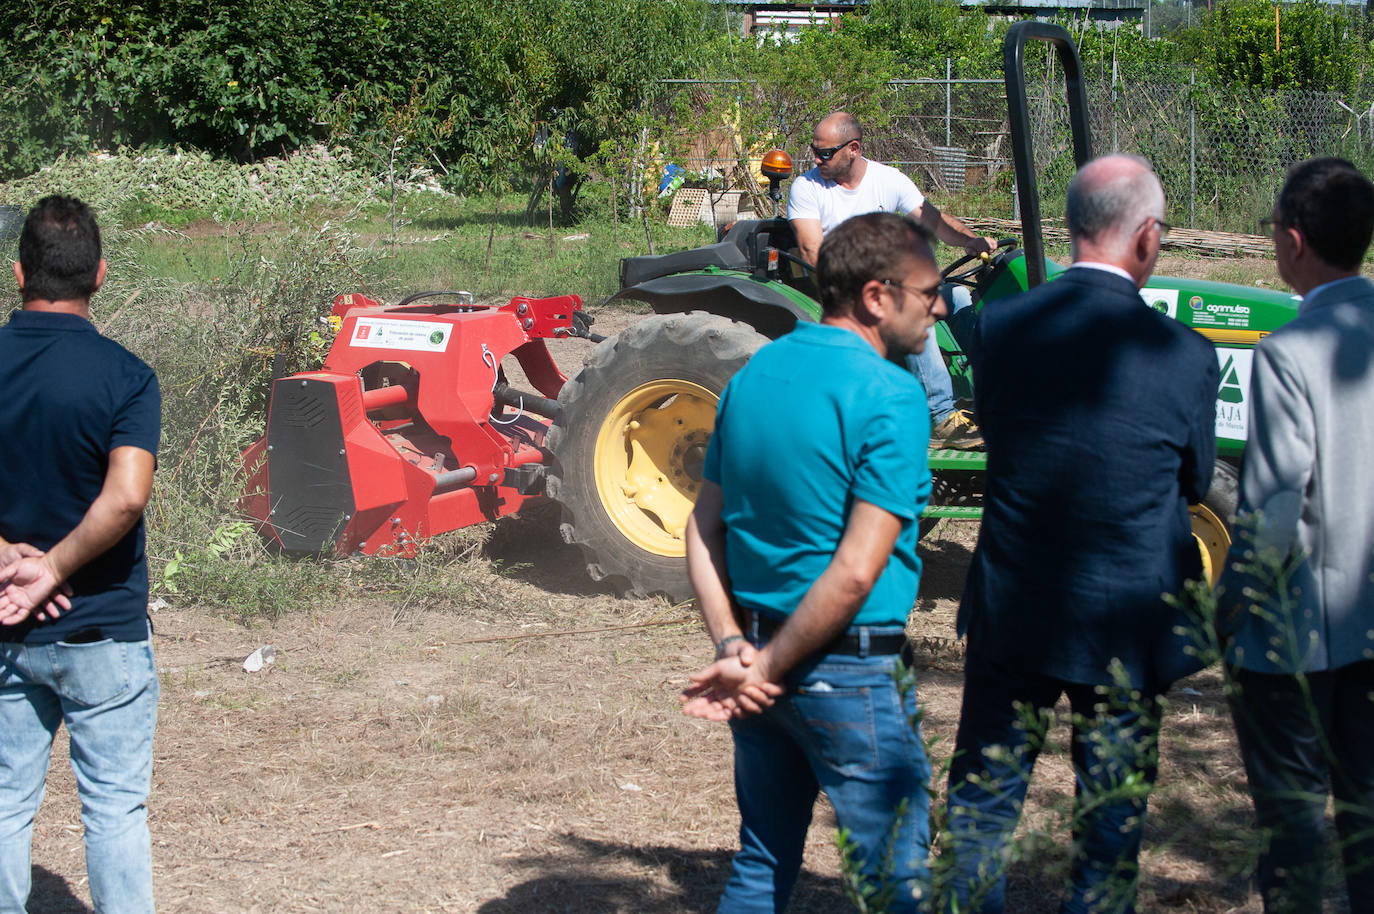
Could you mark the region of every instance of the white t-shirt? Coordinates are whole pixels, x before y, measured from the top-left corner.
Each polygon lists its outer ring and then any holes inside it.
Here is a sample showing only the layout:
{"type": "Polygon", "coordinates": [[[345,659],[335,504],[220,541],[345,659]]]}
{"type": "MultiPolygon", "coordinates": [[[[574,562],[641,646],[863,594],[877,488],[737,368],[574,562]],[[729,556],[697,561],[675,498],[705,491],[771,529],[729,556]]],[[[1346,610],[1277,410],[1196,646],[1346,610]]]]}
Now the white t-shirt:
{"type": "Polygon", "coordinates": [[[795,179],[789,194],[788,219],[820,219],[823,235],[852,216],[873,212],[910,213],[923,204],[925,197],[911,179],[897,169],[869,159],[865,173],[858,187],[852,190],[821,177],[818,169],[814,168],[795,179]]]}

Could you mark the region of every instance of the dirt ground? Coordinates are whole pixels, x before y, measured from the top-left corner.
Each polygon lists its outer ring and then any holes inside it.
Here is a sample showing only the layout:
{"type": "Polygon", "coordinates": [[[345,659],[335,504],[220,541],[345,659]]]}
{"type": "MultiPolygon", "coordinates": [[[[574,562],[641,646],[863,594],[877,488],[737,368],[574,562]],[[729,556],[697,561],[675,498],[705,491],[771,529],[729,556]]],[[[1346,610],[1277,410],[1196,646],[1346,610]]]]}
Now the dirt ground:
{"type": "MultiPolygon", "coordinates": [[[[480,547],[455,603],[414,609],[401,600],[362,598],[249,629],[195,606],[165,608],[154,615],[162,692],[150,810],[157,898],[164,912],[671,912],[712,910],[727,873],[737,828],[727,727],[683,718],[676,699],[687,672],[709,661],[710,645],[690,605],[619,600],[583,575],[581,557],[558,539],[555,513],[544,508],[473,534],[480,547]],[[276,662],[257,673],[243,672],[243,658],[265,643],[276,647],[276,662]]],[[[1255,857],[1248,799],[1217,673],[1209,670],[1177,686],[1165,727],[1162,768],[1143,857],[1142,909],[1211,912],[1258,911],[1246,877],[1255,857]]],[[[911,631],[918,644],[926,732],[937,767],[948,759],[960,700],[960,646],[953,641],[953,616],[978,527],[947,520],[922,543],[925,572],[911,631]]],[[[1012,870],[1010,911],[1053,912],[1069,849],[1065,823],[1073,786],[1062,729],[1038,767],[1022,832],[1046,833],[1049,842],[1012,870]]],[[[74,782],[60,743],[34,837],[33,913],[89,911],[74,782]]],[[[839,885],[832,817],[822,799],[808,842],[806,872],[790,910],[811,913],[849,911],[839,885]]],[[[596,325],[603,333],[632,318],[618,315],[596,325]]]]}
{"type": "MultiPolygon", "coordinates": [[[[330,607],[251,630],[193,607],[162,610],[154,616],[163,690],[150,811],[158,902],[164,912],[450,911],[667,912],[710,910],[727,874],[736,829],[727,728],[683,718],[675,701],[686,672],[709,661],[710,646],[690,607],[616,599],[582,576],[576,552],[559,542],[553,517],[546,512],[496,524],[470,582],[476,605],[409,610],[378,600],[330,607]],[[276,663],[255,674],[244,673],[242,659],[263,643],[276,646],[276,663]]],[[[1184,684],[1166,726],[1165,759],[1144,861],[1145,910],[1257,911],[1246,887],[1248,805],[1217,675],[1205,673],[1184,684]]],[[[927,572],[912,630],[922,648],[921,697],[937,766],[949,757],[960,696],[959,658],[951,620],[977,526],[946,522],[922,547],[927,572]]],[[[59,745],[34,838],[34,914],[89,910],[73,777],[59,745]]],[[[1012,911],[1052,912],[1067,849],[1064,823],[1072,785],[1061,734],[1056,749],[1039,763],[1026,827],[1053,835],[1053,848],[1018,866],[1011,881],[1012,911]]],[[[847,912],[837,878],[832,819],[822,800],[807,848],[807,871],[792,911],[847,912]]]]}

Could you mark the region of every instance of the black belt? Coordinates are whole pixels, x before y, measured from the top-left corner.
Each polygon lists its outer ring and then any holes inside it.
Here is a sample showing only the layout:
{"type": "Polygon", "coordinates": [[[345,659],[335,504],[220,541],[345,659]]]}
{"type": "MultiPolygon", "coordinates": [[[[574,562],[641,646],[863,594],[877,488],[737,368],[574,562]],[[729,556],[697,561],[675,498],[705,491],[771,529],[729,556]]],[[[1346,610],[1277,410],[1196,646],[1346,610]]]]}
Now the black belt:
{"type": "MultiPolygon", "coordinates": [[[[863,641],[862,626],[849,628],[815,652],[848,656],[878,656],[900,654],[909,663],[911,659],[911,644],[904,633],[867,634],[867,653],[862,648],[863,641]]],[[[747,619],[756,629],[760,639],[771,638],[786,622],[764,614],[746,610],[747,619]]]]}

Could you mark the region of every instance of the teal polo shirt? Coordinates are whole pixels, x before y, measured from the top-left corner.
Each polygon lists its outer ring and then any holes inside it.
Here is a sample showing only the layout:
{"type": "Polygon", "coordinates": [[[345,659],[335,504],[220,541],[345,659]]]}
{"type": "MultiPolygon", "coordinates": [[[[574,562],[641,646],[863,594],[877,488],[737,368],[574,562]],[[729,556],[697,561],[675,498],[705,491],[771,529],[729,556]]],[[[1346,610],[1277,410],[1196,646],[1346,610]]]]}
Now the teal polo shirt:
{"type": "Polygon", "coordinates": [[[927,457],[930,424],[924,389],[910,373],[881,357],[868,342],[845,328],[799,323],[793,332],[763,347],[730,381],[722,395],[704,467],[704,477],[722,486],[727,562],[731,590],[744,608],[780,616],[789,615],[828,565],[838,546],[855,498],[882,508],[902,520],[901,532],[886,567],[853,623],[860,625],[904,624],[917,593],[921,564],[916,552],[919,515],[929,500],[931,480],[927,457]]]}
{"type": "MultiPolygon", "coordinates": [[[[18,310],[0,330],[0,535],[11,542],[27,542],[46,551],[77,527],[104,486],[110,452],[121,446],[136,446],[156,455],[160,436],[160,393],[154,371],[117,343],[100,335],[88,319],[71,314],[18,310]]],[[[0,642],[53,643],[77,635],[138,642],[147,638],[148,577],[144,549],[144,529],[142,519],[112,547],[70,577],[72,609],[52,621],[40,622],[33,617],[16,626],[0,626],[0,642]]]]}

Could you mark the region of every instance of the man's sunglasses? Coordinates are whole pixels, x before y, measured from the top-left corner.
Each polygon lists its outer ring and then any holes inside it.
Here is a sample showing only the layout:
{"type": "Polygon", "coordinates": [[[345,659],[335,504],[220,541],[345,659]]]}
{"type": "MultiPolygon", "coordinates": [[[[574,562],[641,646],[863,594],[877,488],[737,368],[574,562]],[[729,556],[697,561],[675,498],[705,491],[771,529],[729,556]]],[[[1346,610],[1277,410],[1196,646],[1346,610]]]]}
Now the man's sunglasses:
{"type": "Polygon", "coordinates": [[[828,161],[834,157],[838,152],[856,140],[851,139],[835,146],[823,149],[811,144],[810,148],[816,158],[822,161],[828,161]]]}

